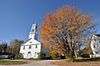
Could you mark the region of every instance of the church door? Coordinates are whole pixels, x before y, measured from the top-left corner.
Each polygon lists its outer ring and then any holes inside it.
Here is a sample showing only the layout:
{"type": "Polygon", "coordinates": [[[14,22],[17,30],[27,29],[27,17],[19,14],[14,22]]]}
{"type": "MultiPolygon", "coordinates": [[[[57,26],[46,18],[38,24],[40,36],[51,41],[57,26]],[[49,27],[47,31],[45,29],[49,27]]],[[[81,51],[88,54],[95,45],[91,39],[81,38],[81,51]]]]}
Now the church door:
{"type": "Polygon", "coordinates": [[[27,57],[29,60],[31,57],[31,52],[28,52],[27,57]]]}

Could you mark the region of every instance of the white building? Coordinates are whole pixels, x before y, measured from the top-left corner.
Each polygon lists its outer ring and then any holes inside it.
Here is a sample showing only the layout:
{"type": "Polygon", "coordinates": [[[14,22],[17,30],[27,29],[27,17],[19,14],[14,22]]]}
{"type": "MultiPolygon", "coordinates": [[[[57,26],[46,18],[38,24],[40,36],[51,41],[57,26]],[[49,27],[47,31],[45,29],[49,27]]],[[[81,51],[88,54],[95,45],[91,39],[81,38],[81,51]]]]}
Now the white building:
{"type": "Polygon", "coordinates": [[[93,55],[92,53],[90,56],[91,58],[100,57],[100,34],[95,34],[97,35],[93,35],[91,43],[91,47],[93,55]]]}
{"type": "Polygon", "coordinates": [[[31,30],[30,34],[29,32],[29,37],[28,41],[27,41],[23,44],[22,44],[20,48],[20,52],[23,56],[23,58],[30,59],[30,58],[34,58],[35,59],[39,57],[39,53],[41,52],[41,43],[35,39],[36,28],[36,24],[33,24],[31,30]]]}

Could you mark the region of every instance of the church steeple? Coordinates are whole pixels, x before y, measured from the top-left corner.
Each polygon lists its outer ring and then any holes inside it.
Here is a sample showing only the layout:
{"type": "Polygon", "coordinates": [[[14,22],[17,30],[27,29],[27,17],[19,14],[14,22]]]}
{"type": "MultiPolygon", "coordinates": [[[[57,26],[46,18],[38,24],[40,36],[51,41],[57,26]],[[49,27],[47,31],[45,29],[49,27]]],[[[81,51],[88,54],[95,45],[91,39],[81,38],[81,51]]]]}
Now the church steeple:
{"type": "Polygon", "coordinates": [[[29,34],[29,39],[34,39],[35,38],[36,28],[36,24],[33,24],[31,30],[29,34]]]}

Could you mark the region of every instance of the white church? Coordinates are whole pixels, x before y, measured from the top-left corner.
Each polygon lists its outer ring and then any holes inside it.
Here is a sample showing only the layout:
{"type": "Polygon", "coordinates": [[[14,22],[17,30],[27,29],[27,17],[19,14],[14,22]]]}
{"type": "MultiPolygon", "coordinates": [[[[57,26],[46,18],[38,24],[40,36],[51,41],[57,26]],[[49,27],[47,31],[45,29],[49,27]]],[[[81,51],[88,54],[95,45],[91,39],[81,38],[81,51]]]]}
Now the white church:
{"type": "Polygon", "coordinates": [[[93,58],[100,57],[100,34],[96,34],[94,35],[93,36],[91,41],[91,45],[92,53],[94,53],[90,55],[90,58],[93,58]]]}
{"type": "Polygon", "coordinates": [[[41,43],[35,39],[36,31],[36,24],[33,24],[30,32],[29,35],[28,41],[27,41],[23,44],[22,44],[20,48],[20,52],[23,56],[23,58],[28,59],[34,58],[34,59],[38,58],[41,51],[41,43]]]}

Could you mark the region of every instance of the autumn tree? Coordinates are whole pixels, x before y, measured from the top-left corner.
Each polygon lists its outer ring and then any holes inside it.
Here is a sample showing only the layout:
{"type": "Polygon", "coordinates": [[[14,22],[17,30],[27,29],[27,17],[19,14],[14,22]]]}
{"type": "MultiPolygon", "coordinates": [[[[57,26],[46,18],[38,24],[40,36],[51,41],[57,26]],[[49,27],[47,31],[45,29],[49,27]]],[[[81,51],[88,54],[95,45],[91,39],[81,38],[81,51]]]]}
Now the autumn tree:
{"type": "Polygon", "coordinates": [[[56,10],[56,11],[51,13],[46,16],[45,17],[43,21],[43,25],[42,23],[40,34],[41,38],[41,42],[43,43],[43,47],[48,48],[50,52],[50,54],[53,54],[58,56],[65,55],[70,56],[72,58],[77,57],[77,50],[79,50],[81,45],[82,44],[86,44],[86,43],[91,37],[94,32],[94,25],[91,19],[91,17],[86,14],[83,13],[72,7],[68,6],[65,6],[61,8],[56,10]]]}

